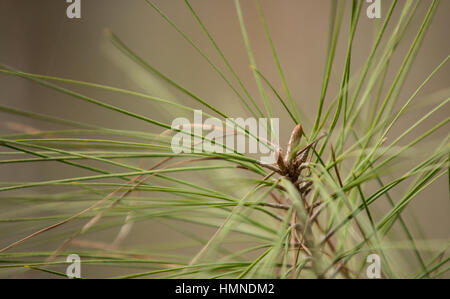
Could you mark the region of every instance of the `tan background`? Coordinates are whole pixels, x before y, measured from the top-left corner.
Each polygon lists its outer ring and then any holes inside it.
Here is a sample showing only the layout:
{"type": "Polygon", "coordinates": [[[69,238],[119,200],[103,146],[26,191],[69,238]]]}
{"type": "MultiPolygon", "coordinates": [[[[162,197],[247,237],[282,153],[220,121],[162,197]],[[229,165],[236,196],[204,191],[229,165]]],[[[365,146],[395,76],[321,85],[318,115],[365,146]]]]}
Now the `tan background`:
{"type": "MultiPolygon", "coordinates": [[[[230,115],[245,116],[242,107],[232,92],[199,55],[160,17],[142,0],[82,0],[82,20],[67,19],[65,14],[66,4],[61,0],[0,0],[0,61],[23,71],[90,81],[147,92],[154,95],[169,97],[191,105],[192,100],[143,72],[118,53],[104,38],[103,29],[108,27],[118,34],[131,48],[166,74],[225,111],[230,115]]],[[[276,1],[262,0],[262,5],[294,98],[305,111],[314,116],[319,95],[324,64],[330,2],[322,0],[286,0],[276,1]]],[[[137,121],[131,120],[19,79],[1,75],[0,80],[0,100],[2,104],[104,126],[158,132],[159,130],[137,121]]],[[[255,97],[257,93],[242,39],[233,1],[223,0],[193,0],[192,4],[232,64],[255,97]]],[[[406,99],[426,77],[450,52],[449,20],[450,1],[443,0],[403,90],[402,99],[406,99]]],[[[428,237],[448,239],[450,235],[450,225],[447,175],[443,176],[426,191],[418,196],[407,210],[413,211],[428,237]]],[[[242,7],[258,66],[278,88],[283,90],[253,1],[243,0],[242,7]]],[[[154,1],[165,12],[222,68],[222,63],[184,4],[181,0],[154,1]]],[[[81,92],[160,120],[170,121],[159,109],[145,102],[94,90],[76,88],[81,92]]],[[[53,178],[59,174],[60,165],[45,168],[0,166],[0,179],[4,181],[37,180],[53,178]]],[[[363,12],[357,32],[352,67],[357,70],[366,58],[377,27],[376,21],[367,19],[363,12]]],[[[408,32],[408,42],[401,44],[393,63],[394,68],[398,66],[425,14],[429,1],[423,1],[412,31],[408,32]]],[[[447,65],[424,89],[422,95],[430,94],[444,88],[449,88],[450,69],[447,65]]],[[[339,84],[346,44],[342,38],[338,45],[337,62],[330,84],[329,95],[334,95],[339,84]]],[[[0,112],[0,134],[13,132],[3,123],[19,119],[0,112]]],[[[292,127],[278,107],[277,111],[282,117],[282,144],[292,127]]],[[[422,114],[410,114],[395,130],[399,133],[422,114]]],[[[53,128],[46,123],[20,118],[20,122],[42,129],[53,128]]],[[[434,125],[436,121],[427,121],[426,125],[413,133],[417,136],[434,125]]],[[[448,108],[439,112],[436,119],[442,119],[450,113],[448,108]]],[[[391,1],[384,1],[384,14],[391,1]]],[[[344,21],[343,33],[347,32],[348,22],[344,21]]],[[[441,137],[447,133],[441,130],[441,137]]],[[[71,176],[77,172],[72,169],[71,176]]]]}

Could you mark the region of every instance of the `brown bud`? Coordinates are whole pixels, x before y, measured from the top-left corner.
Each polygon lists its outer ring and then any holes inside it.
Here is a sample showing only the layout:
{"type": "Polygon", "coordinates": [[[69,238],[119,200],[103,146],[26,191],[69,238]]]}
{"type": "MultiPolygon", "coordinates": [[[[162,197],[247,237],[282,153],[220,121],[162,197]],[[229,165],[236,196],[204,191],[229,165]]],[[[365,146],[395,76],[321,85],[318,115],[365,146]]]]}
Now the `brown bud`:
{"type": "Polygon", "coordinates": [[[282,150],[281,148],[277,148],[275,152],[277,161],[276,164],[277,162],[278,167],[283,174],[287,173],[288,170],[286,164],[285,165],[285,160],[283,155],[282,150]]]}
{"type": "Polygon", "coordinates": [[[284,161],[288,162],[290,161],[292,152],[295,148],[300,142],[302,137],[303,131],[301,124],[297,124],[291,134],[287,148],[287,150],[285,159],[287,159],[284,161]]]}

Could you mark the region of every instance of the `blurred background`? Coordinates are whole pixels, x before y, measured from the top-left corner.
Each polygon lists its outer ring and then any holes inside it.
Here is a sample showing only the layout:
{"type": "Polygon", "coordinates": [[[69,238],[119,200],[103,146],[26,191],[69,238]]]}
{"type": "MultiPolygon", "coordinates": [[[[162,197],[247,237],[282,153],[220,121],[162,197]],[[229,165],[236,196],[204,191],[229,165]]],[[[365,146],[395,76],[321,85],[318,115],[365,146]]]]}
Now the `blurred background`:
{"type": "MultiPolygon", "coordinates": [[[[113,47],[104,35],[104,28],[110,28],[132,49],[165,74],[229,115],[236,117],[250,116],[231,90],[196,51],[162,18],[144,0],[81,0],[82,19],[68,19],[66,15],[66,0],[0,0],[0,62],[25,72],[54,76],[98,83],[134,90],[201,108],[197,103],[151,74],[144,71],[113,47]]],[[[279,1],[261,0],[262,6],[276,48],[294,99],[311,121],[315,115],[320,92],[325,61],[330,9],[330,0],[283,0],[279,1]]],[[[120,115],[61,94],[23,79],[0,75],[0,103],[4,105],[116,129],[125,129],[159,133],[161,129],[120,115]]],[[[245,49],[233,0],[191,0],[192,5],[252,94],[262,106],[245,49]]],[[[443,176],[428,189],[415,198],[404,214],[408,223],[418,231],[418,223],[428,239],[450,239],[450,204],[448,196],[448,176],[443,176]]],[[[450,53],[450,41],[448,33],[450,26],[450,0],[441,2],[431,26],[402,91],[401,98],[406,100],[429,74],[450,53]]],[[[242,0],[241,4],[257,65],[278,90],[283,90],[254,1],[242,0]]],[[[164,12],[229,76],[220,58],[182,0],[154,0],[158,7],[164,12]]],[[[75,176],[79,170],[49,162],[45,167],[29,165],[0,165],[0,181],[34,181],[75,176]]],[[[78,92],[168,123],[179,115],[148,102],[99,90],[76,87],[78,92]]],[[[364,14],[368,4],[364,3],[353,51],[352,71],[360,70],[367,57],[381,21],[368,19],[364,14]]],[[[348,2],[326,103],[336,96],[344,64],[350,0],[348,2]]],[[[36,130],[54,129],[58,126],[0,112],[0,131],[2,135],[16,133],[27,127],[36,130]]],[[[393,59],[389,80],[391,81],[421,23],[431,1],[425,0],[419,8],[417,15],[393,59]]],[[[426,100],[428,96],[450,89],[450,69],[447,64],[424,88],[417,100],[426,100]]],[[[285,144],[293,126],[280,105],[274,105],[274,115],[280,117],[281,144],[285,144]]],[[[393,135],[398,134],[423,115],[419,109],[410,113],[394,128],[393,135]]],[[[0,248],[18,238],[6,231],[12,227],[0,223],[0,248]]],[[[437,123],[431,119],[414,133],[416,137],[437,123]]],[[[435,114],[437,120],[448,116],[450,111],[447,107],[435,114]]],[[[392,1],[382,0],[383,17],[392,1]]],[[[2,216],[8,209],[8,205],[0,203],[2,216]]],[[[448,132],[441,130],[433,138],[445,136],[448,132]]],[[[19,234],[29,233],[29,227],[23,226],[19,234]]],[[[164,238],[164,227],[154,237],[164,238]]],[[[305,120],[305,127],[311,130],[311,123],[305,120]]],[[[394,14],[394,20],[398,19],[400,8],[394,14]]],[[[410,138],[402,141],[405,145],[410,138]]],[[[139,232],[134,238],[139,239],[139,232]]]]}

